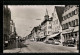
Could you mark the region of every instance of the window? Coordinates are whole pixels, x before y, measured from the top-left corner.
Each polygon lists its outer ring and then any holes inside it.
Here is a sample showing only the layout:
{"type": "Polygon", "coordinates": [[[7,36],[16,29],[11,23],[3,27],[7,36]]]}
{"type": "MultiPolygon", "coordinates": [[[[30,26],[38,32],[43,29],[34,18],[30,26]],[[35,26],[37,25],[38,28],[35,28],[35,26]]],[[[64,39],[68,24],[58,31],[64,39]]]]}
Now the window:
{"type": "Polygon", "coordinates": [[[72,16],[75,15],[75,11],[76,10],[72,11],[72,16]]]}
{"type": "Polygon", "coordinates": [[[62,29],[63,31],[64,27],[62,24],[62,29]]]}
{"type": "Polygon", "coordinates": [[[53,27],[49,26],[47,27],[50,29],[53,27]]]}
{"type": "Polygon", "coordinates": [[[78,14],[78,9],[75,10],[75,15],[78,14]]]}
{"type": "Polygon", "coordinates": [[[75,25],[75,20],[73,20],[72,23],[72,27],[76,26],[75,25]]]}
{"type": "Polygon", "coordinates": [[[70,13],[71,17],[73,16],[72,12],[70,13]]]}
{"type": "Polygon", "coordinates": [[[48,31],[48,34],[50,34],[50,31],[48,31]]]}
{"type": "Polygon", "coordinates": [[[68,15],[68,18],[70,18],[71,14],[70,12],[68,15]]]}
{"type": "Polygon", "coordinates": [[[51,21],[49,21],[49,24],[51,24],[51,21]]]}
{"type": "Polygon", "coordinates": [[[66,15],[66,18],[68,18],[68,15],[66,15]]]}
{"type": "Polygon", "coordinates": [[[73,26],[75,26],[75,19],[73,22],[73,26]]]}
{"type": "Polygon", "coordinates": [[[66,23],[66,30],[68,27],[68,23],[66,23]]]}
{"type": "Polygon", "coordinates": [[[64,19],[65,21],[65,17],[64,15],[64,19]]]}
{"type": "Polygon", "coordinates": [[[68,17],[64,16],[64,20],[66,20],[66,18],[68,17]]]}
{"type": "Polygon", "coordinates": [[[77,36],[77,32],[75,32],[75,36],[77,36]]]}
{"type": "Polygon", "coordinates": [[[69,27],[71,27],[71,22],[69,22],[69,27]]]}
{"type": "Polygon", "coordinates": [[[64,21],[64,17],[63,15],[63,19],[64,21]]]}
{"type": "Polygon", "coordinates": [[[75,21],[75,24],[76,26],[79,25],[78,20],[77,18],[75,21]]]}
{"type": "Polygon", "coordinates": [[[74,7],[72,6],[74,5],[70,5],[70,8],[74,7]]]}
{"type": "Polygon", "coordinates": [[[58,18],[56,21],[56,24],[58,24],[58,18]]]}
{"type": "Polygon", "coordinates": [[[71,17],[71,13],[69,13],[68,17],[71,17]]]}

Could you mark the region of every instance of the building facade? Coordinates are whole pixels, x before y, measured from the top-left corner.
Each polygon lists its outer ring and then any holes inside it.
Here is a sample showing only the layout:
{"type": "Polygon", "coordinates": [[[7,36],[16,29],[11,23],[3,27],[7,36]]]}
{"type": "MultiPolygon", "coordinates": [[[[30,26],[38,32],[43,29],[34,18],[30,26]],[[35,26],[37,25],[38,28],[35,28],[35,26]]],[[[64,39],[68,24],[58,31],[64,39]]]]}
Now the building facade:
{"type": "Polygon", "coordinates": [[[37,34],[37,27],[34,27],[31,32],[32,34],[32,36],[31,36],[34,40],[35,42],[36,40],[37,36],[36,38],[37,34]]]}
{"type": "Polygon", "coordinates": [[[10,32],[10,24],[11,16],[11,12],[7,5],[4,5],[3,8],[3,46],[7,48],[8,47],[8,43],[10,32]]]}
{"type": "Polygon", "coordinates": [[[64,38],[64,41],[74,38],[75,38],[76,41],[77,39],[76,40],[77,36],[79,36],[79,7],[76,5],[66,5],[65,8],[64,12],[62,16],[63,17],[62,26],[62,34],[64,38]]]}
{"type": "Polygon", "coordinates": [[[15,24],[12,19],[11,21],[10,19],[10,36],[9,34],[10,38],[9,37],[10,41],[11,44],[15,42],[16,40],[16,36],[17,36],[15,24]]]}
{"type": "Polygon", "coordinates": [[[54,40],[60,40],[62,44],[63,37],[62,39],[62,28],[61,24],[62,20],[62,16],[64,9],[64,7],[56,6],[54,8],[54,13],[52,13],[52,18],[53,16],[52,23],[52,34],[50,35],[54,35],[52,36],[54,40]],[[55,34],[57,36],[54,36],[55,34]]]}
{"type": "Polygon", "coordinates": [[[43,34],[44,32],[43,36],[44,34],[43,38],[44,36],[45,38],[50,35],[51,35],[52,25],[51,24],[52,18],[49,18],[48,12],[46,8],[46,13],[44,17],[44,21],[41,23],[41,30],[43,34]]]}

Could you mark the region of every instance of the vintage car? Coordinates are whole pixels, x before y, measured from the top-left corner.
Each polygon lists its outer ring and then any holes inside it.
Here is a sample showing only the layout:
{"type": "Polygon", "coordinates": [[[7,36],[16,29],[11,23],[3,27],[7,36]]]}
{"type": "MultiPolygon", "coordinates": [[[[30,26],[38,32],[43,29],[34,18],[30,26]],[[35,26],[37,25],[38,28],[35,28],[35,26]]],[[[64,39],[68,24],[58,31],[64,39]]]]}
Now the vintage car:
{"type": "Polygon", "coordinates": [[[53,40],[49,40],[44,43],[50,44],[53,44],[53,40]]]}
{"type": "Polygon", "coordinates": [[[72,40],[68,40],[64,42],[63,41],[63,46],[73,46],[74,48],[74,42],[72,40]]]}
{"type": "Polygon", "coordinates": [[[55,40],[53,44],[58,45],[61,43],[59,42],[61,41],[57,40],[56,41],[55,40]]]}

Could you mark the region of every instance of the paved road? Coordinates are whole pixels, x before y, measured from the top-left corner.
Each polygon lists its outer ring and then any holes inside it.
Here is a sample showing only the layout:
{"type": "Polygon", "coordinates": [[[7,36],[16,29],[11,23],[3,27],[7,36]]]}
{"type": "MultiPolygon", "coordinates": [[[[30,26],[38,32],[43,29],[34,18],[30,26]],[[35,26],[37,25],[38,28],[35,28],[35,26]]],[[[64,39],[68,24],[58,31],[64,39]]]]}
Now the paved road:
{"type": "Polygon", "coordinates": [[[19,48],[8,50],[4,50],[4,53],[77,53],[78,51],[76,47],[68,47],[60,45],[56,45],[48,44],[41,42],[35,42],[27,40],[21,45],[25,44],[23,45],[27,45],[22,47],[23,48],[19,48]]]}
{"type": "Polygon", "coordinates": [[[28,46],[26,47],[21,48],[20,54],[21,53],[74,53],[79,51],[74,47],[68,47],[60,45],[56,45],[48,44],[41,42],[35,42],[31,41],[33,42],[27,40],[27,42],[26,40],[24,44],[28,46]]]}

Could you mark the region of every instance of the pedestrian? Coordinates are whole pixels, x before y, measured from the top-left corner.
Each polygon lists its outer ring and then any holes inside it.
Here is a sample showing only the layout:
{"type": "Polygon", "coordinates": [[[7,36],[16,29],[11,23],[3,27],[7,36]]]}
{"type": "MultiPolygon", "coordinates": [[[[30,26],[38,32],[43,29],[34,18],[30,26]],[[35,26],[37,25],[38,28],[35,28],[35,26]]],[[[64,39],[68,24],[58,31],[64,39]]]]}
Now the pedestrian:
{"type": "Polygon", "coordinates": [[[20,52],[21,52],[22,45],[21,44],[22,40],[20,39],[19,43],[18,41],[18,46],[20,49],[19,53],[20,52]]]}
{"type": "Polygon", "coordinates": [[[79,50],[79,34],[77,37],[77,50],[79,50]]]}
{"type": "Polygon", "coordinates": [[[73,43],[75,43],[75,40],[73,36],[72,39],[73,43]]]}

